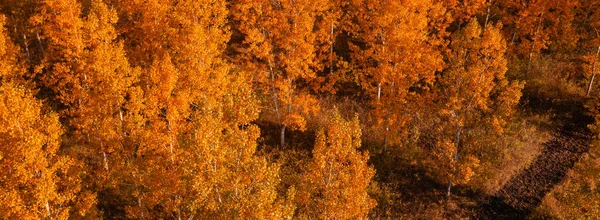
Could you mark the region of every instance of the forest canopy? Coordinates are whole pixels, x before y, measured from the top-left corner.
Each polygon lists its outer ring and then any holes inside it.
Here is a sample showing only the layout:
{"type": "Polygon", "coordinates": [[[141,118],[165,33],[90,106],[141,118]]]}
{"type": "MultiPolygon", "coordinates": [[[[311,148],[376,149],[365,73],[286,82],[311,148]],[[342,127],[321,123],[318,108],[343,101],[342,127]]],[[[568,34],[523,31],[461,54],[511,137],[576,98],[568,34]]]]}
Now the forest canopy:
{"type": "Polygon", "coordinates": [[[589,0],[163,0],[0,0],[0,207],[0,219],[324,219],[409,218],[441,219],[503,217],[583,218],[600,217],[599,158],[600,99],[597,78],[600,55],[600,1],[589,0]]]}

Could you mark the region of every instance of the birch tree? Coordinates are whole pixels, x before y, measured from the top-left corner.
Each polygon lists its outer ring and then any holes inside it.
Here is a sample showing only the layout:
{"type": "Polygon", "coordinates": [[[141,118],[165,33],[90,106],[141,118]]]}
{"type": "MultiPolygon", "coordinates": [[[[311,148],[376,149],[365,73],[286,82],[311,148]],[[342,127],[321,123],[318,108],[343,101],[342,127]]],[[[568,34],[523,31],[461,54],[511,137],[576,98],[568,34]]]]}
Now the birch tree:
{"type": "Polygon", "coordinates": [[[280,135],[280,145],[285,146],[285,129],[304,131],[306,127],[306,117],[314,113],[319,109],[315,99],[302,84],[310,83],[316,77],[314,69],[316,64],[315,39],[317,34],[313,31],[320,8],[324,7],[324,1],[288,0],[274,1],[268,0],[254,1],[240,0],[231,2],[231,10],[235,28],[245,35],[242,44],[236,46],[240,52],[238,59],[245,64],[244,70],[254,72],[255,79],[268,97],[269,109],[274,113],[277,123],[281,126],[280,135]]]}
{"type": "Polygon", "coordinates": [[[373,168],[367,164],[369,157],[368,153],[359,151],[361,144],[361,129],[357,116],[352,120],[344,120],[339,113],[335,112],[330,118],[326,128],[318,131],[312,160],[309,164],[303,178],[304,184],[298,195],[298,201],[300,208],[300,217],[327,219],[364,219],[376,203],[367,193],[367,189],[375,172],[373,168]]]}
{"type": "Polygon", "coordinates": [[[479,163],[477,148],[477,137],[469,136],[471,130],[479,126],[487,126],[493,129],[497,133],[501,133],[506,120],[514,112],[513,108],[520,99],[522,84],[511,82],[505,78],[506,66],[507,62],[504,56],[506,51],[506,44],[500,31],[500,26],[489,25],[485,30],[474,19],[461,30],[453,35],[448,56],[449,67],[441,73],[438,79],[439,97],[437,102],[441,121],[436,125],[437,141],[437,148],[433,154],[437,159],[433,160],[444,162],[438,164],[442,176],[448,180],[447,193],[450,197],[452,185],[468,182],[473,175],[479,163]]]}

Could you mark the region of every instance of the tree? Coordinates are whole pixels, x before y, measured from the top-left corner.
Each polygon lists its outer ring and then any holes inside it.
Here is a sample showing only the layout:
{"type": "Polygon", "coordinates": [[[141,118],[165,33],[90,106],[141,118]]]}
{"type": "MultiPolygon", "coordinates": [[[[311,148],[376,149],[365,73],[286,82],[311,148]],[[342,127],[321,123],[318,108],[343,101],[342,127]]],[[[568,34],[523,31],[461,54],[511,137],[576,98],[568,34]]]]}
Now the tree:
{"type": "Polygon", "coordinates": [[[311,83],[313,90],[319,93],[334,94],[340,90],[347,91],[349,89],[342,87],[343,83],[353,82],[349,60],[348,42],[350,39],[347,32],[352,20],[350,3],[348,1],[334,0],[326,0],[316,14],[317,18],[315,21],[315,60],[314,67],[316,75],[315,79],[311,83]]]}
{"type": "Polygon", "coordinates": [[[503,30],[505,38],[509,40],[508,45],[508,49],[510,53],[527,59],[528,71],[535,55],[540,53],[542,49],[549,49],[549,46],[555,46],[554,50],[567,47],[574,48],[579,37],[573,26],[575,15],[575,9],[580,2],[569,0],[536,1],[512,0],[497,0],[492,2],[492,14],[498,14],[499,20],[506,26],[503,30]]]}
{"type": "Polygon", "coordinates": [[[235,28],[245,35],[243,41],[237,46],[239,51],[244,51],[237,56],[247,71],[255,72],[256,80],[267,96],[271,96],[270,106],[273,110],[278,123],[281,127],[280,142],[281,147],[285,146],[285,132],[287,128],[302,131],[306,129],[306,116],[315,113],[318,109],[315,98],[308,93],[302,84],[311,82],[316,76],[314,71],[315,65],[315,39],[317,34],[313,32],[319,9],[323,8],[324,1],[291,0],[273,1],[264,0],[258,1],[241,0],[232,2],[231,9],[235,28]]]}
{"type": "Polygon", "coordinates": [[[292,202],[294,198],[293,190],[286,197],[282,198],[277,193],[277,187],[279,183],[279,169],[276,165],[268,164],[264,158],[256,156],[257,145],[256,141],[260,134],[258,127],[250,124],[251,120],[255,120],[258,116],[255,110],[256,101],[252,96],[250,86],[245,75],[239,76],[234,72],[229,84],[224,85],[231,93],[223,96],[221,100],[222,105],[205,115],[200,115],[194,120],[195,128],[188,138],[191,143],[182,154],[188,160],[184,170],[190,170],[190,181],[186,183],[196,195],[190,198],[189,209],[200,218],[212,218],[218,216],[222,218],[289,218],[293,215],[295,208],[292,202]],[[249,115],[239,111],[245,109],[250,110],[249,115]]]}
{"type": "MultiPolygon", "coordinates": [[[[49,218],[64,219],[77,216],[94,216],[95,195],[81,189],[81,181],[77,164],[74,160],[67,156],[59,154],[60,141],[63,131],[57,115],[43,106],[42,102],[34,98],[32,93],[13,82],[23,82],[17,78],[22,75],[18,72],[23,68],[17,68],[16,53],[12,44],[2,28],[0,32],[0,78],[0,173],[0,202],[4,205],[0,206],[0,218],[49,218]]],[[[0,15],[0,26],[4,26],[5,18],[0,15]]]]}
{"type": "Polygon", "coordinates": [[[367,193],[367,189],[375,172],[367,163],[369,157],[368,153],[359,151],[361,144],[361,128],[357,117],[350,121],[345,120],[336,110],[330,118],[328,123],[324,129],[317,132],[316,142],[313,151],[313,159],[309,164],[303,179],[304,183],[302,190],[298,194],[298,202],[301,207],[299,213],[309,218],[330,219],[351,219],[356,218],[361,219],[366,218],[369,210],[377,204],[367,193]]]}
{"type": "Polygon", "coordinates": [[[278,184],[278,168],[255,154],[259,129],[250,123],[258,117],[258,104],[251,87],[248,73],[234,68],[222,58],[230,34],[226,26],[228,14],[225,1],[160,1],[111,1],[124,21],[116,28],[121,31],[130,62],[141,69],[140,80],[132,89],[125,108],[130,120],[125,122],[130,126],[131,148],[127,163],[127,174],[119,188],[130,205],[125,206],[126,215],[131,218],[208,218],[212,217],[229,218],[280,218],[290,215],[294,210],[290,203],[280,199],[275,188],[278,184]]]}
{"type": "MultiPolygon", "coordinates": [[[[39,29],[33,27],[30,21],[31,17],[37,13],[37,10],[41,4],[41,1],[36,1],[5,0],[0,3],[0,12],[6,16],[6,20],[5,27],[10,30],[5,33],[14,41],[15,45],[23,50],[20,56],[31,65],[38,64],[42,58],[42,52],[44,50],[39,29]]],[[[24,74],[24,79],[27,79],[28,87],[32,88],[36,87],[39,80],[32,71],[24,71],[20,74],[24,74]]]]}
{"type": "Polygon", "coordinates": [[[407,134],[406,124],[416,115],[420,108],[418,103],[424,103],[424,93],[435,79],[435,72],[441,70],[443,64],[441,55],[436,49],[436,43],[429,43],[429,35],[430,27],[428,23],[429,16],[426,12],[434,6],[432,1],[397,1],[380,0],[376,1],[356,1],[352,2],[355,13],[356,21],[349,32],[356,40],[352,47],[352,62],[355,66],[356,78],[366,96],[370,98],[369,102],[373,109],[372,113],[374,118],[376,129],[384,141],[384,149],[390,144],[398,144],[407,134]]]}
{"type": "Polygon", "coordinates": [[[0,86],[0,93],[2,97],[0,104],[1,125],[0,134],[0,164],[2,177],[0,182],[3,186],[0,190],[0,201],[3,205],[0,209],[0,217],[5,218],[47,218],[68,219],[78,188],[64,188],[69,178],[64,177],[69,174],[69,170],[74,162],[68,157],[56,155],[60,144],[61,127],[56,114],[49,114],[43,113],[41,103],[33,98],[31,94],[9,83],[0,86]]]}
{"type": "Polygon", "coordinates": [[[48,87],[54,94],[50,96],[53,100],[69,107],[81,101],[82,93],[84,92],[83,81],[85,77],[81,72],[77,61],[81,60],[85,48],[83,36],[84,21],[80,18],[81,14],[80,4],[75,0],[69,0],[67,1],[44,1],[37,9],[37,13],[29,20],[43,32],[42,38],[48,46],[44,51],[42,63],[36,67],[36,73],[41,76],[41,80],[44,86],[48,87]]]}
{"type": "Polygon", "coordinates": [[[589,96],[591,92],[595,77],[597,73],[597,68],[598,58],[600,55],[600,44],[597,49],[595,54],[589,54],[585,56],[584,55],[584,59],[588,65],[584,67],[586,74],[590,76],[590,80],[588,86],[586,96],[589,96]]]}
{"type": "MultiPolygon", "coordinates": [[[[66,128],[72,132],[67,132],[64,151],[74,157],[83,158],[86,163],[86,188],[96,192],[103,192],[121,181],[126,160],[132,148],[126,121],[130,118],[125,110],[127,96],[132,86],[138,79],[139,71],[130,67],[122,44],[116,40],[117,36],[114,26],[117,20],[116,12],[101,1],[89,3],[85,17],[81,3],[77,1],[48,1],[42,2],[38,9],[38,14],[31,18],[31,22],[40,29],[45,47],[41,64],[35,67],[42,80],[42,86],[51,90],[49,97],[55,104],[64,119],[66,128]]],[[[105,203],[102,196],[100,203],[105,203]]]]}
{"type": "MultiPolygon", "coordinates": [[[[600,13],[596,11],[590,11],[587,13],[581,13],[589,20],[586,20],[585,24],[590,25],[585,29],[589,32],[582,34],[584,39],[583,44],[594,49],[583,57],[584,63],[584,71],[586,76],[590,77],[590,82],[589,80],[586,96],[589,96],[592,90],[596,74],[597,74],[597,67],[598,59],[600,59],[600,13]]],[[[587,1],[583,8],[588,10],[591,8],[596,8],[600,7],[599,3],[592,1],[587,1]]]]}
{"type": "Polygon", "coordinates": [[[436,125],[437,141],[437,149],[434,150],[435,162],[448,182],[447,192],[449,197],[453,183],[466,183],[474,174],[474,170],[479,164],[477,140],[479,137],[471,136],[473,130],[479,127],[488,128],[498,134],[502,132],[505,122],[514,111],[513,107],[517,104],[520,98],[522,85],[516,82],[509,82],[504,75],[507,69],[505,56],[506,44],[500,32],[501,26],[490,25],[484,29],[473,19],[461,30],[453,35],[449,53],[447,57],[449,67],[438,76],[438,110],[440,119],[436,125]]]}

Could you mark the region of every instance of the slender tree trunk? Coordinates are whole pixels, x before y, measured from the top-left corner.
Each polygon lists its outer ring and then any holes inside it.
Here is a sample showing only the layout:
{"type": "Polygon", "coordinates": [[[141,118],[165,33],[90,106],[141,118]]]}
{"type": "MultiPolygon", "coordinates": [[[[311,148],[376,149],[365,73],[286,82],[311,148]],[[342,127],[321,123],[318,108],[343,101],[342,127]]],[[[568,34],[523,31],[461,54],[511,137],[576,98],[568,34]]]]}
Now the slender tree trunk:
{"type": "Polygon", "coordinates": [[[29,46],[27,42],[27,38],[25,34],[23,34],[23,38],[26,52],[26,53],[29,60],[31,56],[29,48],[28,48],[29,46]]]}
{"type": "MultiPolygon", "coordinates": [[[[458,126],[457,127],[457,131],[455,143],[455,151],[453,154],[453,160],[452,162],[455,167],[458,162],[458,156],[460,148],[460,142],[462,130],[463,129],[458,126]]],[[[451,195],[452,182],[450,177],[450,179],[448,181],[447,192],[447,196],[450,197],[451,195]]]]}
{"type": "Polygon", "coordinates": [[[542,24],[543,18],[543,12],[540,16],[538,24],[536,28],[536,32],[535,32],[533,41],[531,47],[529,55],[529,58],[527,68],[527,69],[528,74],[531,67],[532,58],[535,47],[536,42],[537,44],[538,36],[542,24]]]}
{"type": "MultiPolygon", "coordinates": [[[[519,15],[517,22],[515,24],[514,30],[511,39],[511,41],[509,46],[514,46],[517,34],[519,29],[519,25],[521,20],[521,18],[519,15]]],[[[506,57],[508,58],[510,57],[510,53],[512,49],[512,48],[508,50],[506,57]]]]}
{"type": "Polygon", "coordinates": [[[36,33],[36,35],[39,45],[42,55],[43,57],[45,53],[43,46],[41,38],[39,34],[39,33],[40,32],[36,33]]]}
{"type": "MultiPolygon", "coordinates": [[[[387,109],[385,120],[385,126],[384,142],[383,151],[386,152],[387,152],[388,141],[388,137],[390,128],[390,120],[392,109],[391,110],[392,106],[390,104],[387,109]]],[[[392,82],[391,86],[390,91],[392,94],[395,92],[395,82],[392,82]]],[[[396,65],[394,63],[394,67],[393,68],[395,72],[396,65]]]]}
{"type": "MultiPolygon", "coordinates": [[[[285,145],[285,139],[286,125],[285,125],[282,123],[280,123],[281,125],[280,139],[280,143],[281,147],[284,147],[285,145]]],[[[287,108],[287,112],[288,116],[291,112],[292,110],[292,102],[293,90],[290,89],[289,98],[287,108]]],[[[288,79],[290,86],[291,89],[292,87],[293,80],[290,78],[288,78],[288,79]]]]}
{"type": "Polygon", "coordinates": [[[381,95],[382,85],[380,82],[378,85],[377,100],[379,102],[381,98],[381,95]]]}
{"type": "Polygon", "coordinates": [[[141,219],[145,219],[145,218],[143,210],[141,198],[138,197],[138,205],[140,209],[140,213],[141,219]]]}
{"type": "Polygon", "coordinates": [[[285,136],[286,126],[284,125],[281,126],[280,137],[280,146],[283,147],[285,146],[285,136]]]}
{"type": "Polygon", "coordinates": [[[108,158],[107,160],[106,152],[102,151],[104,152],[102,152],[103,156],[104,167],[107,172],[109,171],[108,158]]]}
{"type": "Polygon", "coordinates": [[[447,185],[447,197],[449,198],[451,196],[451,192],[452,184],[451,180],[449,178],[447,185]]]}
{"type": "Polygon", "coordinates": [[[222,199],[217,185],[214,185],[215,189],[216,196],[219,203],[222,203],[222,199]]]}
{"type": "MultiPolygon", "coordinates": [[[[513,46],[516,39],[517,34],[519,29],[520,22],[522,18],[519,14],[516,22],[515,25],[511,40],[510,45],[513,46]]],[[[519,13],[519,11],[524,10],[520,8],[519,8],[517,13],[519,13]]]]}
{"type": "Polygon", "coordinates": [[[384,153],[387,152],[388,140],[389,131],[390,127],[389,122],[390,114],[391,114],[389,109],[388,109],[386,114],[385,123],[385,132],[384,136],[383,151],[384,153]]]}
{"type": "Polygon", "coordinates": [[[172,163],[174,163],[174,149],[173,151],[174,145],[174,140],[172,132],[172,129],[170,121],[167,121],[168,124],[167,124],[170,141],[169,139],[169,145],[170,155],[172,163]]]}
{"type": "Polygon", "coordinates": [[[274,103],[275,111],[278,123],[282,128],[280,136],[280,143],[281,147],[283,147],[285,143],[285,127],[283,124],[279,108],[277,91],[275,85],[275,77],[273,67],[269,61],[269,69],[271,77],[272,98],[274,103]]]}
{"type": "Polygon", "coordinates": [[[330,51],[329,57],[330,65],[329,67],[330,71],[330,75],[334,74],[333,73],[333,59],[334,41],[334,24],[332,19],[331,23],[330,32],[330,51]]]}
{"type": "MultiPolygon", "coordinates": [[[[126,129],[125,128],[124,121],[123,110],[121,109],[119,109],[119,115],[121,124],[121,128],[123,133],[123,137],[124,139],[127,135],[126,129]]],[[[120,104],[119,106],[121,106],[120,104]]]]}
{"type": "Polygon", "coordinates": [[[514,45],[515,39],[516,41],[516,37],[518,30],[518,26],[520,21],[520,17],[518,21],[515,25],[515,29],[512,35],[511,40],[511,45],[514,45]]]}
{"type": "Polygon", "coordinates": [[[587,91],[586,96],[589,96],[592,89],[593,81],[594,83],[595,73],[596,65],[598,57],[600,54],[600,47],[599,45],[595,58],[594,56],[594,61],[592,65],[592,76],[589,83],[587,91]]]}
{"type": "Polygon", "coordinates": [[[51,219],[52,219],[52,214],[50,208],[48,200],[45,205],[46,209],[48,213],[48,218],[51,219]]]}
{"type": "MultiPolygon", "coordinates": [[[[459,115],[455,112],[453,113],[456,118],[456,134],[454,146],[455,146],[455,151],[453,152],[452,159],[452,166],[456,166],[458,162],[458,155],[460,148],[460,141],[462,130],[460,126],[459,115]]],[[[452,181],[452,175],[448,178],[447,195],[448,199],[451,195],[452,181]]]]}
{"type": "Polygon", "coordinates": [[[484,30],[486,29],[489,21],[490,11],[490,7],[492,6],[488,6],[487,9],[486,17],[484,25],[484,30]]]}

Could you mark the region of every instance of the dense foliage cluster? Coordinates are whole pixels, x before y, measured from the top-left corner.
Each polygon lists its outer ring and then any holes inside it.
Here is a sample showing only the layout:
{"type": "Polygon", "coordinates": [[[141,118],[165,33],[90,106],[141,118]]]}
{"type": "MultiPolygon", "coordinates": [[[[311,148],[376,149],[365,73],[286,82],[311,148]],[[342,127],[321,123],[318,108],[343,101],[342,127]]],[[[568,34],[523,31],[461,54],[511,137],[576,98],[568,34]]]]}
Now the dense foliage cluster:
{"type": "MultiPolygon", "coordinates": [[[[356,219],[402,216],[402,197],[411,196],[398,173],[419,170],[419,179],[427,179],[442,192],[436,199],[452,199],[454,191],[472,190],[492,194],[513,170],[528,163],[514,152],[525,152],[522,138],[509,138],[530,130],[522,113],[523,95],[559,99],[570,94],[588,95],[587,106],[599,122],[591,128],[598,135],[600,117],[596,86],[600,48],[600,3],[591,0],[275,0],[6,0],[0,2],[0,218],[49,219],[87,218],[178,219],[356,219]]],[[[590,200],[595,202],[586,209],[598,210],[600,187],[596,187],[598,164],[597,150],[577,170],[562,202],[590,200]]]]}

